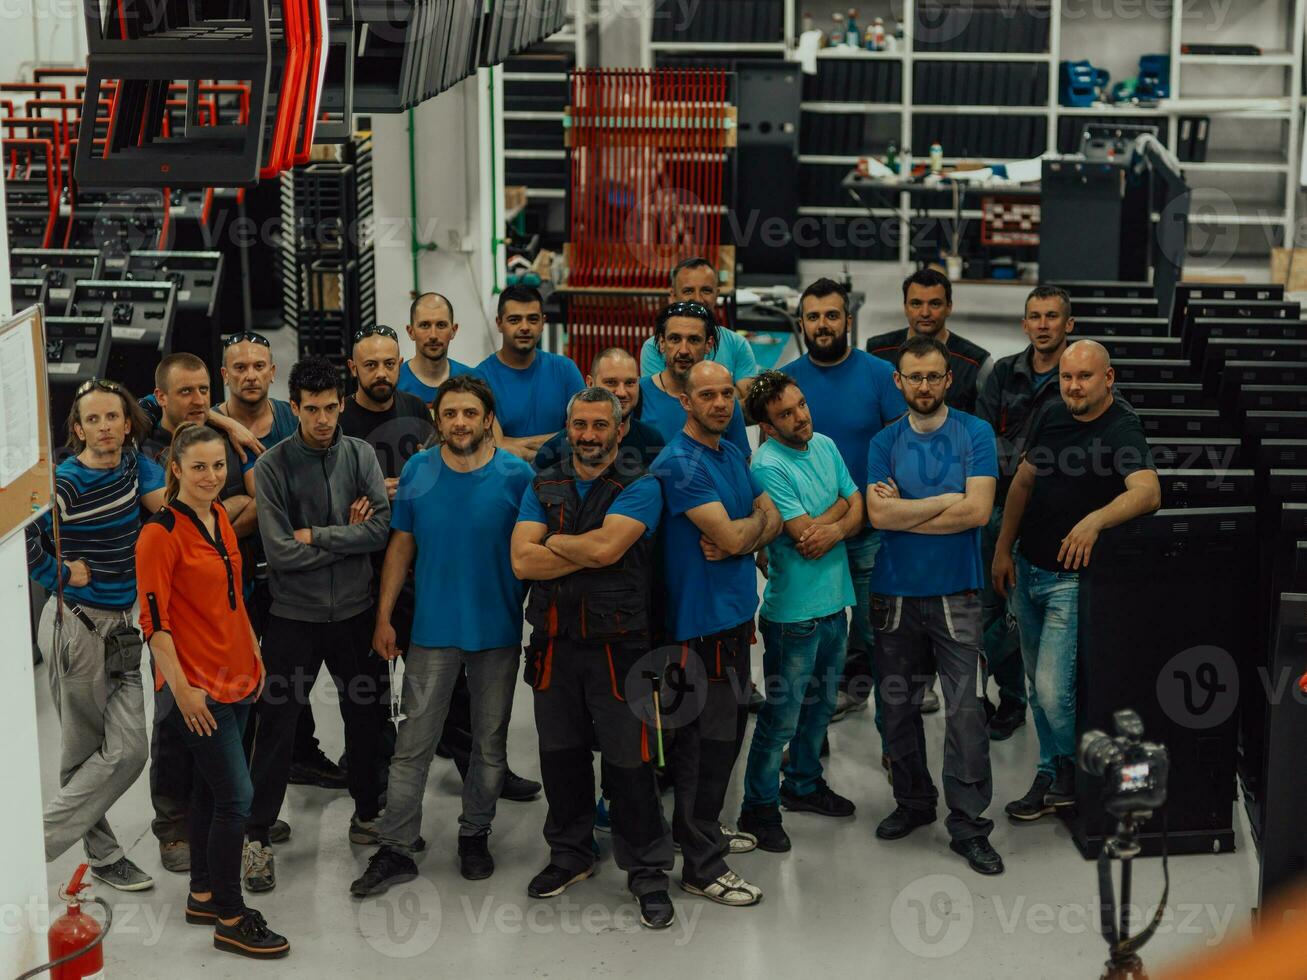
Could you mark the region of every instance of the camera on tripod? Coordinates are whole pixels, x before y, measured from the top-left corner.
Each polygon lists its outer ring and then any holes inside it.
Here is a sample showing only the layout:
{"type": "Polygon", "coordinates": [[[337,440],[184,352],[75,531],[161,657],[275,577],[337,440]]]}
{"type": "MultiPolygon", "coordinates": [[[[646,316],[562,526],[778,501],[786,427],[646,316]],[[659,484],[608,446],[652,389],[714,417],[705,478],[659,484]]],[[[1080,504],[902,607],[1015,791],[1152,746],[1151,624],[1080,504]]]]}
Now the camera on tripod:
{"type": "Polygon", "coordinates": [[[1131,709],[1122,709],[1114,712],[1113,719],[1116,735],[1111,737],[1099,729],[1083,732],[1077,754],[1078,765],[1086,772],[1103,780],[1103,804],[1108,813],[1120,820],[1142,823],[1165,803],[1169,768],[1169,754],[1164,746],[1144,740],[1144,727],[1139,715],[1131,709]]]}

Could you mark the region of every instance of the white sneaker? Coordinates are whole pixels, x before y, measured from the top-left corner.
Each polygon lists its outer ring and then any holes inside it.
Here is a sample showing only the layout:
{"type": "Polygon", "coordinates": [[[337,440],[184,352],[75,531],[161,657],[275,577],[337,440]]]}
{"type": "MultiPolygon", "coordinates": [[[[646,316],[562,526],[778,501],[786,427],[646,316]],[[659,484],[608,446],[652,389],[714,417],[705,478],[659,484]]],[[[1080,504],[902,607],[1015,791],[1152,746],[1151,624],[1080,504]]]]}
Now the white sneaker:
{"type": "Polygon", "coordinates": [[[242,861],[242,878],[245,889],[251,892],[264,892],[272,890],[276,885],[274,856],[271,846],[263,846],[255,842],[247,841],[244,846],[242,861]]]}
{"type": "Polygon", "coordinates": [[[737,874],[729,870],[718,878],[701,886],[690,883],[683,879],[679,883],[681,888],[689,893],[699,895],[719,904],[735,907],[745,907],[757,904],[763,897],[762,890],[744,880],[737,874]]]}
{"type": "Polygon", "coordinates": [[[727,839],[729,847],[729,853],[734,854],[747,853],[756,849],[758,842],[756,836],[722,824],[718,827],[723,837],[727,839]]]}

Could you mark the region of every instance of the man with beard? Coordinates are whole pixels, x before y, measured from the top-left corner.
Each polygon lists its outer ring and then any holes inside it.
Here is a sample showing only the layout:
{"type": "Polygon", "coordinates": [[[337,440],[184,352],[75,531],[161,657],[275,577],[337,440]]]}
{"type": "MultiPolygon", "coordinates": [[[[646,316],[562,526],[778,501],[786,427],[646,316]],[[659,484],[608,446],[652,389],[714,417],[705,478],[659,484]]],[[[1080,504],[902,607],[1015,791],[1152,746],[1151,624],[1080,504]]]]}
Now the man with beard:
{"type": "MultiPolygon", "coordinates": [[[[683,260],[675,266],[670,275],[668,303],[693,302],[703,306],[715,315],[717,308],[720,284],[720,277],[712,264],[702,257],[694,256],[683,260]]],[[[741,402],[746,398],[753,377],[759,373],[759,367],[751,345],[747,339],[733,329],[726,328],[719,331],[717,341],[706,358],[722,364],[732,373],[741,402]]],[[[667,364],[656,337],[649,337],[642,346],[640,353],[640,373],[644,376],[657,375],[666,368],[667,364]]]]}
{"type": "Polygon", "coordinates": [[[869,339],[865,347],[868,351],[894,365],[900,346],[911,336],[927,336],[939,340],[949,352],[950,369],[953,379],[946,398],[948,406],[970,413],[974,412],[977,398],[992,368],[992,361],[989,352],[948,329],[947,321],[953,310],[951,282],[938,270],[927,268],[915,272],[903,281],[903,309],[907,324],[906,328],[888,332],[869,339]]]}
{"type": "Polygon", "coordinates": [[[505,289],[499,296],[496,324],[503,337],[502,348],[477,365],[476,374],[485,379],[495,398],[495,434],[499,445],[528,462],[533,460],[539,448],[563,428],[568,399],[586,386],[576,366],[569,358],[538,349],[545,324],[542,299],[538,291],[528,286],[514,285],[505,289]]]}
{"type": "Polygon", "coordinates": [[[28,575],[52,594],[41,614],[37,637],[49,674],[49,687],[61,730],[58,792],[47,799],[44,811],[45,860],[53,861],[80,839],[93,876],[118,890],[135,891],[151,888],[154,881],[128,858],[106,819],[107,812],[135,782],[147,760],[147,744],[138,637],[131,623],[131,610],[138,597],[134,550],[143,519],[164,506],[164,473],[160,466],[136,448],[149,423],[130,392],[114,381],[90,380],[78,388],[67,419],[68,446],[75,454],[63,460],[56,469],[53,505],[58,511],[62,565],[56,557],[53,517],[48,513],[26,528],[28,575]]]}
{"type": "Polygon", "coordinates": [[[1023,458],[1009,488],[992,568],[994,586],[1000,595],[1012,595],[1040,752],[1036,776],[1028,794],[1005,807],[1010,817],[1027,822],[1075,802],[1076,668],[1079,571],[1087,566],[1099,533],[1158,508],[1161,488],[1139,417],[1113,397],[1114,374],[1106,348],[1088,339],[1068,346],[1060,358],[1060,402],[1049,405],[1033,425],[1023,458]],[[1014,563],[1012,552],[1019,539],[1019,553],[1014,563]]]}
{"type": "MultiPolygon", "coordinates": [[[[346,434],[367,442],[376,451],[385,481],[387,495],[393,506],[401,473],[410,458],[422,449],[434,433],[430,412],[421,398],[399,388],[396,382],[401,370],[398,334],[390,327],[376,326],[357,331],[348,368],[357,381],[357,390],[346,401],[341,416],[341,428],[346,434]]],[[[441,747],[451,755],[462,777],[466,779],[472,747],[469,696],[465,676],[460,672],[441,739],[441,747]]],[[[412,576],[406,577],[392,615],[399,649],[408,649],[415,604],[412,576]]],[[[540,784],[508,771],[502,796],[512,800],[529,800],[540,793],[540,784]]],[[[384,547],[373,554],[374,580],[374,600],[378,601],[385,552],[384,547]]],[[[389,701],[385,697],[378,703],[384,713],[389,711],[389,701]]],[[[388,760],[390,744],[386,741],[382,765],[388,760]]]]}
{"type": "Polygon", "coordinates": [[[465,666],[470,690],[475,748],[463,790],[463,810],[459,820],[458,846],[461,874],[470,881],[490,877],[495,867],[487,842],[507,768],[506,745],[521,641],[523,587],[512,570],[510,541],[522,498],[534,475],[529,465],[493,443],[495,398],[482,379],[466,375],[447,379],[439,388],[433,408],[442,443],[414,455],[404,467],[397,490],[372,642],[374,649],[388,660],[405,654],[402,702],[408,718],[400,727],[388,774],[387,806],[377,826],[378,847],[363,874],[350,885],[351,895],[365,898],[418,875],[413,858],[421,826],[423,795],[436,742],[444,725],[456,676],[465,666]],[[414,565],[417,602],[409,650],[400,650],[392,616],[409,567],[414,565]]]}
{"type": "Polygon", "coordinates": [[[528,896],[548,899],[593,874],[596,861],[592,846],[595,823],[592,741],[598,739],[605,789],[610,798],[614,856],[639,904],[642,924],[653,929],[667,928],[675,920],[666,873],[674,864],[670,835],[662,815],[648,750],[648,733],[639,715],[628,707],[643,680],[638,671],[650,649],[654,535],[661,515],[662,497],[658,482],[633,458],[625,468],[617,463],[624,414],[615,394],[593,386],[573,397],[568,406],[567,433],[573,453],[539,474],[524,494],[512,541],[513,572],[532,585],[526,615],[532,630],[525,675],[533,690],[542,774],[550,807],[543,832],[550,849],[550,863],[528,884],[528,896]]]}
{"type": "MultiPolygon", "coordinates": [[[[701,360],[688,370],[680,400],[686,418],[682,429],[672,437],[653,465],[664,495],[662,549],[668,614],[666,618],[670,678],[682,675],[674,689],[700,691],[701,707],[674,732],[671,753],[675,779],[673,834],[683,854],[681,888],[721,904],[743,906],[757,904],[763,892],[731,871],[724,860],[731,846],[720,825],[720,813],[739,748],[739,726],[750,688],[750,649],[757,606],[756,574],[751,556],[779,534],[782,522],[775,506],[748,469],[744,454],[733,441],[723,438],[739,410],[731,374],[723,365],[701,360]]],[[[698,314],[680,315],[687,337],[712,320],[701,306],[698,314]]]]}
{"type": "MultiPolygon", "coordinates": [[[[172,707],[171,690],[167,686],[155,692],[155,712],[151,741],[149,778],[154,817],[151,829],[159,841],[161,863],[168,870],[180,873],[189,871],[188,813],[193,781],[193,757],[177,729],[165,722],[172,707]]],[[[203,361],[191,353],[179,352],[164,357],[156,369],[154,395],[160,414],[158,422],[142,443],[142,452],[165,467],[174,431],[185,421],[218,429],[211,416],[209,372],[203,361]]],[[[227,513],[240,544],[244,561],[251,562],[256,548],[257,511],[253,473],[254,455],[248,455],[244,466],[234,446],[226,444],[226,481],[219,498],[227,513]]]]}
{"type": "MultiPolygon", "coordinates": [[[[857,488],[866,487],[866,449],[875,434],[904,413],[903,398],[893,383],[893,368],[885,361],[850,346],[852,324],[845,287],[825,277],[810,284],[799,298],[800,319],[808,352],[780,369],[795,380],[807,400],[814,429],[833,440],[857,488]]],[[[869,580],[881,539],[876,529],[868,526],[844,542],[856,600],[848,640],[848,648],[835,717],[863,708],[874,689],[871,654],[874,637],[869,620],[869,580]]],[[[882,728],[882,712],[878,702],[875,719],[878,730],[882,728]]]]}
{"type": "MultiPolygon", "coordinates": [[[[668,444],[686,425],[685,395],[689,373],[694,366],[706,360],[716,345],[719,331],[715,320],[707,308],[696,302],[675,302],[664,308],[658,315],[655,326],[655,338],[659,350],[665,358],[666,366],[657,374],[641,378],[641,420],[656,429],[668,444]]],[[[751,452],[742,412],[736,401],[724,433],[726,439],[738,447],[746,460],[751,452]]]]}
{"type": "MultiPolygon", "coordinates": [[[[640,374],[634,356],[624,349],[614,347],[603,350],[594,358],[590,371],[585,380],[588,387],[601,387],[615,395],[621,407],[622,419],[619,434],[620,443],[618,465],[636,465],[646,470],[666,444],[662,434],[638,418],[640,403],[640,374]]],[[[540,448],[532,464],[538,473],[552,466],[572,451],[568,432],[564,429],[540,448]]]]}
{"type": "Polygon", "coordinates": [[[914,336],[902,347],[895,378],[908,407],[907,415],[879,432],[869,445],[866,497],[870,522],[884,533],[871,581],[871,620],[876,632],[875,663],[882,690],[886,746],[891,762],[895,810],[878,824],[876,835],[885,840],[899,839],[936,819],[937,790],[928,771],[920,699],[931,673],[930,650],[939,673],[946,709],[943,773],[950,847],[980,874],[1001,874],[1004,864],[987,839],[993,823],[983,816],[993,794],[983,684],[980,588],[983,584],[978,530],[989,519],[998,470],[993,433],[987,423],[945,404],[950,377],[948,349],[934,337],[914,336]]]}
{"type": "Polygon", "coordinates": [[[976,414],[992,426],[997,438],[1000,468],[993,513],[982,531],[982,562],[986,575],[982,604],[986,658],[989,671],[999,687],[1000,703],[989,724],[990,738],[1003,741],[1025,722],[1027,700],[1017,632],[1007,615],[1007,604],[994,588],[990,571],[1003,518],[1004,502],[1034,422],[1049,405],[1059,401],[1058,365],[1067,345],[1067,336],[1074,328],[1070,297],[1061,287],[1037,286],[1026,298],[1022,327],[1030,342],[1024,351],[998,359],[978,399],[976,414]]]}
{"type": "Polygon", "coordinates": [[[419,295],[411,304],[407,333],[415,345],[415,356],[400,366],[397,389],[418,396],[429,408],[433,401],[438,387],[446,378],[472,373],[473,369],[448,356],[449,347],[458,330],[450,300],[441,294],[430,292],[419,295]]]}
{"type": "Polygon", "coordinates": [[[776,507],[785,529],[769,547],[769,571],[758,628],[763,636],[767,699],[758,716],[747,762],[740,828],[758,838],[758,847],[775,852],[789,851],[791,842],[782,825],[780,807],[832,817],[852,816],[854,803],[832,791],[823,778],[820,753],[834,706],[848,636],[844,610],[855,601],[844,541],[861,533],[866,520],[863,499],[832,439],[816,432],[805,394],[786,374],[767,370],[755,378],[749,397],[750,416],[758,420],[767,439],[752,459],[751,470],[776,507]],[[782,756],[787,744],[790,750],[781,782],[782,756]]]}

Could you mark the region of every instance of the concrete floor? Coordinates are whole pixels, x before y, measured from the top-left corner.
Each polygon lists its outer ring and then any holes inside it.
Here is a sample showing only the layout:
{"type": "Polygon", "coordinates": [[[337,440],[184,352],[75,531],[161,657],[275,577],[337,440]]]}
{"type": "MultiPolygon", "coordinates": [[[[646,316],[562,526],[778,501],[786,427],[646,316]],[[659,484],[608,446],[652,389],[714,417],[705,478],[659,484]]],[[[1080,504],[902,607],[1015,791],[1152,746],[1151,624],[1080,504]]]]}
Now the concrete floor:
{"type": "MultiPolygon", "coordinates": [[[[643,930],[602,836],[605,858],[598,875],[553,901],[526,898],[525,885],[548,857],[541,835],[545,802],[502,804],[491,840],[498,867],[492,879],[470,884],[459,877],[454,857],[459,781],[451,763],[437,758],[427,792],[423,831],[430,845],[419,880],[361,904],[348,896],[348,882],[363,870],[369,850],[349,844],[346,835],[351,806],[347,793],[291,786],[283,816],[294,828],[290,842],[277,847],[278,887],[252,901],[294,945],[276,975],[312,977],[378,974],[399,977],[476,974],[489,977],[652,976],[814,976],[841,973],[882,976],[1087,978],[1099,976],[1106,949],[1097,929],[1095,865],[1081,859],[1060,821],[1015,826],[1002,815],[1002,804],[1026,792],[1037,753],[1032,724],[992,748],[994,845],[1007,862],[1004,876],[981,878],[949,851],[942,820],[898,843],[875,840],[874,825],[894,805],[879,764],[879,742],[869,713],[863,711],[832,727],[828,780],[859,807],[855,818],[837,821],[800,813],[785,817],[795,850],[779,857],[759,851],[733,859],[733,868],[765,890],[765,901],[753,909],[725,909],[672,890],[679,919],[665,934],[643,930]]],[[[107,974],[152,978],[249,976],[250,964],[211,949],[209,931],[183,922],[186,878],[162,870],[151,831],[148,787],[143,776],[108,814],[129,855],[157,879],[154,890],[136,895],[109,892],[117,920],[105,945],[107,974]]],[[[1203,950],[1246,928],[1256,889],[1256,859],[1240,809],[1235,854],[1172,859],[1170,913],[1143,958],[1154,970],[1177,956],[1203,950]]],[[[1018,323],[1024,289],[992,286],[959,288],[953,327],[1000,355],[1023,345],[1018,323]]],[[[861,336],[899,325],[897,276],[887,270],[872,278],[859,271],[854,284],[869,294],[861,336]]],[[[516,772],[538,777],[531,702],[520,687],[510,734],[510,760],[516,772]]],[[[45,792],[56,787],[59,732],[41,667],[37,695],[45,792]]],[[[319,735],[332,758],[343,749],[341,722],[321,683],[314,693],[319,735]]],[[[1161,892],[1160,864],[1142,861],[1136,876],[1135,900],[1150,914],[1161,892]]],[[[938,784],[944,720],[938,714],[925,720],[932,768],[938,784]]],[[[283,385],[294,357],[294,335],[280,330],[274,339],[283,385]]],[[[50,894],[70,875],[79,857],[71,852],[49,866],[50,894]]],[[[740,764],[723,815],[732,822],[740,804],[740,764]]],[[[453,355],[474,362],[487,352],[458,349],[453,355]]]]}

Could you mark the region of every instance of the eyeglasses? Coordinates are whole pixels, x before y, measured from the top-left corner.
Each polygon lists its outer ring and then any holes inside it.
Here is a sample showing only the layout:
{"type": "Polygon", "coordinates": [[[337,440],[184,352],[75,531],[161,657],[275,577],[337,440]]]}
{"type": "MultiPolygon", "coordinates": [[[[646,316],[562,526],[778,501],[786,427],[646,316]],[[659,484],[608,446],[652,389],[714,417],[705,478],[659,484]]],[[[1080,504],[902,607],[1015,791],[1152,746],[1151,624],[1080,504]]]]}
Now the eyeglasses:
{"type": "Polygon", "coordinates": [[[381,336],[398,341],[398,334],[394,329],[383,325],[375,325],[360,329],[353,335],[353,342],[356,344],[367,337],[372,336],[381,336]]]}
{"type": "Polygon", "coordinates": [[[110,393],[124,395],[124,388],[118,383],[110,380],[93,378],[80,385],[75,393],[75,400],[80,398],[94,390],[102,390],[110,393]]]}
{"type": "Polygon", "coordinates": [[[223,346],[224,350],[238,343],[245,342],[249,342],[261,345],[270,348],[270,341],[262,335],[254,332],[247,331],[240,333],[231,335],[223,340],[223,346]]]}
{"type": "Polygon", "coordinates": [[[908,384],[913,387],[920,387],[924,382],[930,387],[936,387],[943,383],[949,374],[946,373],[931,372],[927,374],[916,373],[899,376],[908,384]]]}

